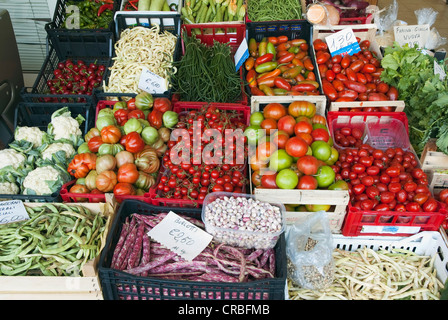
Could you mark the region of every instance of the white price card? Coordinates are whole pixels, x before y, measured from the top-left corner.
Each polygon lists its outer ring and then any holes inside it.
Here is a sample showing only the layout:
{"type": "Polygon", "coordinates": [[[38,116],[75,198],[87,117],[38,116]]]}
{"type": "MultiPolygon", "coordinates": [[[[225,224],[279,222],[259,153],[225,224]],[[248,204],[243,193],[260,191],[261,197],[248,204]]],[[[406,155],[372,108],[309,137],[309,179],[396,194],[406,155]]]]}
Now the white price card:
{"type": "Polygon", "coordinates": [[[12,223],[20,221],[29,220],[29,216],[23,203],[21,200],[11,200],[7,201],[0,201],[0,224],[5,224],[12,223]]]}
{"type": "Polygon", "coordinates": [[[434,74],[438,74],[439,76],[440,81],[443,81],[445,78],[446,77],[446,73],[444,69],[438,64],[436,60],[434,60],[434,74]]]}
{"type": "Polygon", "coordinates": [[[152,72],[147,68],[143,66],[138,85],[138,88],[146,92],[153,94],[159,94],[163,93],[168,90],[168,81],[164,78],[152,72]]]}
{"type": "Polygon", "coordinates": [[[193,260],[198,255],[208,246],[213,237],[202,229],[183,218],[171,211],[170,211],[164,219],[147,233],[149,237],[155,240],[183,258],[189,261],[193,260]]]}
{"type": "Polygon", "coordinates": [[[325,40],[329,49],[331,56],[342,55],[353,55],[361,50],[355,35],[351,28],[344,28],[344,29],[335,33],[325,37],[325,40]]]}
{"type": "Polygon", "coordinates": [[[234,57],[235,67],[236,67],[236,71],[238,71],[242,65],[249,56],[248,44],[247,43],[246,38],[244,38],[240,45],[235,53],[234,57]]]}
{"type": "Polygon", "coordinates": [[[404,46],[406,43],[412,49],[416,43],[419,48],[424,48],[427,40],[430,35],[430,27],[428,23],[423,25],[412,25],[398,26],[394,26],[394,33],[395,41],[397,41],[400,46],[404,46]]]}

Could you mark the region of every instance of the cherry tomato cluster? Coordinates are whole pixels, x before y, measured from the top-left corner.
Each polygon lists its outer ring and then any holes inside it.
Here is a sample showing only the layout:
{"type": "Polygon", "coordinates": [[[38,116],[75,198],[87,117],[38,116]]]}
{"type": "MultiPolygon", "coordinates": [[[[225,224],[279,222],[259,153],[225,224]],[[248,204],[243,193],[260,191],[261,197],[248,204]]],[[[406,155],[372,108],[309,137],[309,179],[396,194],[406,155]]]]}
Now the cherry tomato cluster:
{"type": "Polygon", "coordinates": [[[333,136],[336,144],[342,147],[360,147],[362,144],[362,140],[363,132],[360,128],[354,127],[345,126],[334,130],[333,136]]]}
{"type": "MultiPolygon", "coordinates": [[[[380,77],[382,70],[380,61],[373,52],[369,51],[370,45],[370,41],[357,38],[361,51],[351,56],[347,55],[336,55],[332,57],[325,42],[321,39],[314,40],[313,44],[316,54],[316,61],[322,82],[322,89],[325,95],[332,101],[338,102],[359,101],[385,101],[398,99],[398,92],[396,88],[381,81],[380,77]]],[[[391,111],[392,107],[374,107],[377,109],[370,109],[362,108],[362,111],[391,111]]]]}
{"type": "Polygon", "coordinates": [[[305,39],[289,39],[286,35],[280,36],[272,36],[263,38],[259,43],[253,38],[249,39],[249,50],[250,56],[245,60],[246,78],[252,95],[266,95],[270,96],[285,95],[319,95],[319,85],[316,80],[315,71],[315,67],[309,55],[309,45],[305,39]]]}
{"type": "Polygon", "coordinates": [[[189,140],[180,135],[177,141],[168,141],[168,149],[161,161],[167,170],[161,178],[157,188],[158,197],[198,201],[203,201],[207,193],[223,191],[239,193],[243,192],[248,181],[243,172],[247,151],[244,136],[241,135],[242,140],[235,139],[233,135],[226,135],[226,129],[241,129],[242,133],[246,127],[240,114],[230,111],[221,110],[214,106],[209,106],[200,110],[194,110],[180,113],[178,123],[175,129],[187,129],[189,140]],[[184,150],[189,150],[189,161],[183,161],[179,164],[171,158],[173,152],[182,159],[184,150]],[[214,129],[219,131],[221,135],[215,135],[210,138],[208,129],[214,129]],[[197,138],[200,142],[198,149],[195,143],[197,138]],[[232,159],[231,162],[225,159],[232,159]]]}
{"type": "Polygon", "coordinates": [[[352,206],[360,210],[367,211],[425,212],[436,212],[440,207],[439,202],[435,200],[430,191],[428,185],[427,175],[418,165],[418,161],[414,153],[398,148],[389,148],[385,150],[377,149],[367,144],[363,144],[358,148],[352,148],[341,150],[339,156],[339,160],[333,165],[333,169],[336,173],[336,180],[345,180],[349,185],[352,206]]]}
{"type": "MultiPolygon", "coordinates": [[[[46,83],[49,91],[48,93],[54,95],[91,95],[94,88],[99,87],[103,79],[103,76],[106,70],[106,66],[101,64],[93,63],[86,64],[83,60],[77,60],[76,63],[70,59],[58,63],[57,68],[53,70],[53,79],[49,79],[46,83]]],[[[61,102],[66,103],[71,102],[66,98],[62,98],[58,100],[57,98],[45,98],[46,102],[61,102]]],[[[78,98],[80,103],[86,100],[83,98],[78,98]]]]}

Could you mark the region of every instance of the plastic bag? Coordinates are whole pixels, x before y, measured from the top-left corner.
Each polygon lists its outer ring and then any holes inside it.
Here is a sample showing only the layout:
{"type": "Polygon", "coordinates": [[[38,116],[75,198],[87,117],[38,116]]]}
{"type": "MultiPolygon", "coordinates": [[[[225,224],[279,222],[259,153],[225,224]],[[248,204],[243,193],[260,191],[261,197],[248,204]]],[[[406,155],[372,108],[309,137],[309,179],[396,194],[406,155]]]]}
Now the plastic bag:
{"type": "Polygon", "coordinates": [[[340,15],[339,10],[335,7],[323,2],[317,1],[313,1],[313,3],[308,4],[306,8],[305,18],[312,24],[321,25],[327,27],[332,31],[334,31],[333,25],[338,25],[340,20],[340,15]],[[315,7],[321,7],[320,9],[325,14],[322,16],[314,17],[310,18],[309,10],[315,7]],[[331,9],[331,14],[330,12],[331,9]]]}
{"type": "Polygon", "coordinates": [[[432,28],[430,31],[430,35],[425,43],[425,48],[429,50],[435,50],[440,47],[446,44],[447,42],[447,38],[443,37],[442,38],[436,29],[437,28],[432,28]]]}
{"type": "Polygon", "coordinates": [[[434,24],[438,14],[439,13],[431,8],[423,8],[414,11],[415,14],[417,19],[417,25],[421,25],[428,24],[430,27],[434,24]]]}
{"type": "Polygon", "coordinates": [[[299,286],[307,289],[316,290],[324,289],[330,286],[334,279],[333,244],[333,239],[326,212],[320,211],[310,215],[301,223],[297,223],[291,226],[288,230],[286,238],[287,244],[286,252],[288,261],[287,260],[288,277],[292,282],[299,286]]]}
{"type": "Polygon", "coordinates": [[[388,6],[380,10],[375,10],[373,14],[373,22],[376,24],[377,28],[376,42],[377,42],[379,46],[385,47],[393,45],[394,39],[393,26],[396,25],[398,14],[398,4],[396,0],[388,6]]]}

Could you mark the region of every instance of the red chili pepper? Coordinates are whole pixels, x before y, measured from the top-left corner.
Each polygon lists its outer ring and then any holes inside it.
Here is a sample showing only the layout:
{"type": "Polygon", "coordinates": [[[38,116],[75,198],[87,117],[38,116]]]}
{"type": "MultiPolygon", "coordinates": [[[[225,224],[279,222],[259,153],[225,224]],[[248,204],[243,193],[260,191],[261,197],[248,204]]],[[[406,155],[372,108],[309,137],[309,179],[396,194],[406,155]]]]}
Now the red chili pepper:
{"type": "Polygon", "coordinates": [[[99,7],[97,14],[98,18],[105,10],[113,10],[113,4],[107,3],[109,4],[104,4],[99,7]]]}

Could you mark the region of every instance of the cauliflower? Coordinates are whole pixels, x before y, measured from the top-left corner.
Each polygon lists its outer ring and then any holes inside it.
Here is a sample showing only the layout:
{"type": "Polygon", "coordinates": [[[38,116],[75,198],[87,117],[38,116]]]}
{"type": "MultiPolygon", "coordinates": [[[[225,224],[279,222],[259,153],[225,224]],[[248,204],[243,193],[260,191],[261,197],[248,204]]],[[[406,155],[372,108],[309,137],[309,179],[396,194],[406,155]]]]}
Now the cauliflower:
{"type": "Polygon", "coordinates": [[[42,151],[42,158],[45,159],[51,160],[53,154],[61,150],[65,152],[66,158],[70,158],[71,156],[75,154],[75,150],[73,146],[71,144],[67,143],[61,143],[57,142],[51,144],[46,148],[42,151]]]}
{"type": "Polygon", "coordinates": [[[78,137],[82,136],[82,131],[80,130],[78,121],[71,117],[63,116],[59,116],[52,119],[51,124],[53,125],[53,129],[54,139],[57,140],[64,139],[71,140],[73,136],[78,137]]]}
{"type": "Polygon", "coordinates": [[[15,131],[14,136],[15,140],[19,141],[22,140],[28,141],[32,143],[34,148],[40,147],[43,143],[45,132],[41,130],[37,127],[33,127],[24,126],[20,127],[17,127],[15,131]]]}
{"type": "Polygon", "coordinates": [[[42,195],[49,195],[59,190],[62,186],[64,182],[60,172],[56,169],[50,166],[46,166],[42,167],[39,167],[29,172],[25,178],[23,182],[22,186],[24,190],[23,194],[42,195]]]}
{"type": "Polygon", "coordinates": [[[1,150],[0,151],[0,169],[5,168],[3,167],[11,166],[15,169],[19,168],[20,166],[24,164],[26,159],[24,155],[21,153],[13,149],[9,148],[1,150]]]}
{"type": "Polygon", "coordinates": [[[17,185],[17,184],[9,182],[0,182],[0,194],[19,194],[19,188],[17,185]]]}

